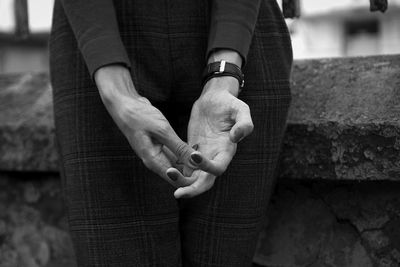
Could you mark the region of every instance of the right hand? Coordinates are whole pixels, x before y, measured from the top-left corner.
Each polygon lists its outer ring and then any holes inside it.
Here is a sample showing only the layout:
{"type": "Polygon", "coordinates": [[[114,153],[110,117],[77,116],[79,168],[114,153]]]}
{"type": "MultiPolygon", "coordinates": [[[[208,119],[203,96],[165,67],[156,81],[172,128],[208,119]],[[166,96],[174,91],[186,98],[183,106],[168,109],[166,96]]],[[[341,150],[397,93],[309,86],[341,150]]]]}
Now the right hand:
{"type": "Polygon", "coordinates": [[[136,153],[142,160],[145,166],[176,187],[189,185],[195,181],[189,177],[185,177],[178,171],[176,163],[177,161],[193,168],[197,168],[196,164],[192,161],[190,156],[195,150],[180,139],[175,132],[167,120],[159,110],[152,105],[148,99],[139,95],[135,89],[128,69],[120,65],[109,65],[96,70],[94,77],[104,105],[119,128],[125,136],[136,153]]]}
{"type": "MultiPolygon", "coordinates": [[[[237,143],[247,136],[252,132],[254,127],[251,116],[249,106],[237,97],[239,86],[238,82],[234,77],[224,76],[210,79],[204,86],[202,94],[193,105],[188,127],[188,144],[199,144],[199,151],[195,153],[202,153],[203,155],[199,157],[199,166],[202,170],[194,170],[191,176],[195,181],[190,185],[177,189],[173,195],[177,198],[190,198],[198,195],[210,189],[214,184],[216,177],[224,173],[235,154],[237,149],[237,143]],[[202,164],[204,157],[208,158],[210,163],[202,164]]],[[[187,169],[184,173],[188,173],[187,169]]]]}

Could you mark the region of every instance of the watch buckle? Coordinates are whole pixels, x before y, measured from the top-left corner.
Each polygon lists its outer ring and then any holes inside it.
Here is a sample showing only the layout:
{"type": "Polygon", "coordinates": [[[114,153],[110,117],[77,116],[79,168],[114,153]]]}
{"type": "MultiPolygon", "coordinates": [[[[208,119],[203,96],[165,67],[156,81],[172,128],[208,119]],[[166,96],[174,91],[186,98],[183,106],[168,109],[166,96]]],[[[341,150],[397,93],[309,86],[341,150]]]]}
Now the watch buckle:
{"type": "Polygon", "coordinates": [[[223,60],[220,62],[219,71],[218,73],[223,73],[225,70],[226,61],[224,60],[223,60]]]}

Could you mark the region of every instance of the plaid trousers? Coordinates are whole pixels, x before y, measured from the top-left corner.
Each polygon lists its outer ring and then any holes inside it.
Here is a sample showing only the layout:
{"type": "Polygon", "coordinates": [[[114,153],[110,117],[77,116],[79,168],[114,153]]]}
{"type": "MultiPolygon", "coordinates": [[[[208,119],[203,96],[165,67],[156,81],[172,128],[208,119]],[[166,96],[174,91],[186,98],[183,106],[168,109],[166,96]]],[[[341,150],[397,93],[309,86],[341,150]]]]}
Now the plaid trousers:
{"type": "MultiPolygon", "coordinates": [[[[289,80],[292,61],[290,37],[280,10],[275,0],[263,0],[244,71],[246,84],[239,97],[250,106],[255,129],[252,134],[239,143],[237,152],[227,171],[219,177],[211,190],[193,199],[174,200],[173,187],[146,168],[134,152],[107,112],[101,100],[97,89],[88,72],[60,2],[55,2],[52,33],[50,39],[51,78],[53,89],[55,121],[61,164],[62,183],[71,234],[76,254],[78,266],[228,266],[251,266],[257,240],[274,183],[274,172],[285,128],[286,119],[291,97],[289,80]]],[[[182,139],[186,140],[186,131],[192,105],[201,92],[201,75],[205,62],[210,10],[209,0],[114,0],[122,40],[132,63],[131,73],[136,89],[162,111],[182,139]]]]}

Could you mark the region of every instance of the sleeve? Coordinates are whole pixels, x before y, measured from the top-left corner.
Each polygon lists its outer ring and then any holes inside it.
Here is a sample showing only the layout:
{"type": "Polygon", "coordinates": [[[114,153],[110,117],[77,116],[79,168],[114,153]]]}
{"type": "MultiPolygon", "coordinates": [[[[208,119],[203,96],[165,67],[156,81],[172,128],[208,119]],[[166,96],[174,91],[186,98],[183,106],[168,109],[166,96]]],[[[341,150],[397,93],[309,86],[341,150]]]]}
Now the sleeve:
{"type": "Polygon", "coordinates": [[[130,69],[130,61],[120,36],[114,6],[112,0],[61,0],[63,8],[76,38],[80,50],[83,56],[92,78],[95,71],[102,66],[115,63],[123,64],[130,69]]]}
{"type": "Polygon", "coordinates": [[[208,39],[208,44],[206,57],[208,57],[213,50],[220,48],[231,49],[236,51],[243,57],[243,65],[245,64],[255,26],[260,8],[261,0],[211,0],[211,14],[210,29],[208,39]]]}

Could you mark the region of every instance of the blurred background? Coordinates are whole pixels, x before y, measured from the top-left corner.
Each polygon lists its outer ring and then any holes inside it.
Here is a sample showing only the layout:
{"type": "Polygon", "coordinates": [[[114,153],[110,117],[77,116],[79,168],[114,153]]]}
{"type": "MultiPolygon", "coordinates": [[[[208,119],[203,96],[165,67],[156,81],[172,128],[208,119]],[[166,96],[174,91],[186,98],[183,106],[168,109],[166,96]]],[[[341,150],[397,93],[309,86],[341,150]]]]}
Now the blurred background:
{"type": "MultiPolygon", "coordinates": [[[[400,53],[400,0],[389,0],[389,7],[386,13],[369,12],[369,0],[300,0],[300,19],[287,19],[287,23],[291,33],[295,59],[330,57],[337,57],[400,53]]],[[[47,39],[51,28],[52,8],[54,0],[27,0],[27,6],[29,35],[24,34],[28,29],[22,29],[18,17],[22,15],[14,8],[20,0],[0,0],[0,73],[29,72],[39,72],[48,71],[47,39]]]]}

